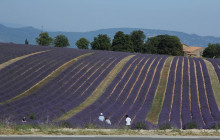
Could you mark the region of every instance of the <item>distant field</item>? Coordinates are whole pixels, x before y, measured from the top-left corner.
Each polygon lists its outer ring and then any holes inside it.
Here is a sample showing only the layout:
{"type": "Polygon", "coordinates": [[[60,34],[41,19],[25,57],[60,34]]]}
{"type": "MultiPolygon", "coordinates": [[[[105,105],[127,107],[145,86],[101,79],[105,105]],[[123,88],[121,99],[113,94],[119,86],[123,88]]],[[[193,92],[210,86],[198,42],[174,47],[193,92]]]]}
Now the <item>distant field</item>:
{"type": "Polygon", "coordinates": [[[200,129],[207,128],[216,128],[220,127],[220,86],[219,82],[220,78],[220,60],[212,59],[193,58],[189,57],[143,54],[104,51],[82,50],[77,49],[34,46],[10,44],[0,43],[0,115],[1,123],[14,123],[21,124],[21,120],[25,116],[27,120],[26,124],[38,124],[47,123],[62,124],[69,127],[80,128],[90,125],[107,128],[119,128],[125,125],[125,115],[128,114],[132,120],[132,128],[145,127],[146,129],[165,128],[174,128],[183,129],[196,128],[200,129]],[[111,127],[98,121],[98,117],[101,112],[112,121],[111,127]]]}

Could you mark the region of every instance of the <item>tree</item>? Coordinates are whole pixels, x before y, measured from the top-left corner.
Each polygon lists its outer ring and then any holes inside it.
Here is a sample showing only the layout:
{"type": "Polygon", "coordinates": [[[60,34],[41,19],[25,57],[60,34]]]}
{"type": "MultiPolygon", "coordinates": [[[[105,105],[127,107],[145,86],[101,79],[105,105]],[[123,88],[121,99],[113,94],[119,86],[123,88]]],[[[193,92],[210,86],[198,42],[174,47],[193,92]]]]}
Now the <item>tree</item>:
{"type": "Polygon", "coordinates": [[[140,30],[136,31],[133,31],[130,35],[132,43],[133,43],[135,53],[136,52],[143,53],[144,41],[146,37],[144,34],[144,32],[140,30]]]}
{"type": "Polygon", "coordinates": [[[29,43],[27,39],[25,41],[26,46],[27,45],[29,44],[29,43]]]}
{"type": "Polygon", "coordinates": [[[57,35],[54,40],[54,46],[57,47],[66,47],[70,45],[68,39],[65,35],[57,35]]]}
{"type": "Polygon", "coordinates": [[[157,35],[159,36],[152,37],[148,39],[145,43],[144,47],[144,51],[147,53],[151,53],[162,54],[177,56],[182,56],[183,54],[183,50],[182,45],[179,38],[175,36],[165,35],[157,35]]]}
{"type": "Polygon", "coordinates": [[[115,51],[131,52],[133,52],[133,46],[129,35],[124,34],[122,31],[118,31],[115,35],[112,43],[112,50],[115,51]]]}
{"type": "Polygon", "coordinates": [[[47,46],[51,45],[53,40],[48,34],[48,32],[43,32],[38,35],[40,36],[36,38],[36,42],[38,45],[47,46]]]}
{"type": "Polygon", "coordinates": [[[78,49],[88,49],[89,44],[90,42],[85,38],[81,38],[75,43],[78,49]]]}
{"type": "Polygon", "coordinates": [[[91,41],[91,46],[93,50],[111,50],[111,39],[105,34],[99,34],[98,37],[94,37],[94,41],[92,43],[91,41]]]}
{"type": "Polygon", "coordinates": [[[216,43],[218,44],[208,44],[208,47],[204,49],[203,53],[203,57],[214,58],[212,57],[220,58],[220,44],[216,43]]]}

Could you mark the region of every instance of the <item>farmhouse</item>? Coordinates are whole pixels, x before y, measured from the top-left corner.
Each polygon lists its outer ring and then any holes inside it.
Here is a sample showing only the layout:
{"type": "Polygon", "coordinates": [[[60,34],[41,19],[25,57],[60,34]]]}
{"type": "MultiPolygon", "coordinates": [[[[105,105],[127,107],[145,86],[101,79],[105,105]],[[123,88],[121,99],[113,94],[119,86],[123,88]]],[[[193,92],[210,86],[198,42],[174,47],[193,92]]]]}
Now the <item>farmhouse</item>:
{"type": "Polygon", "coordinates": [[[184,57],[185,56],[198,57],[202,57],[202,54],[204,50],[204,48],[202,47],[189,46],[185,44],[183,44],[184,57]]]}

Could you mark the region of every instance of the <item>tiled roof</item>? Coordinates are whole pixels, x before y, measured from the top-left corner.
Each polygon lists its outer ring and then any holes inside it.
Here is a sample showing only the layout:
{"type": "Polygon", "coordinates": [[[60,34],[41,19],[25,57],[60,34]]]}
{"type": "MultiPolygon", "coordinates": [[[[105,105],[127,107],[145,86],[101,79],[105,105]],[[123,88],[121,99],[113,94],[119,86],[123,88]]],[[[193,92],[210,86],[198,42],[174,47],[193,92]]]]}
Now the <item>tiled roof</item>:
{"type": "Polygon", "coordinates": [[[190,47],[192,46],[184,48],[184,50],[182,51],[187,52],[192,52],[199,49],[205,49],[202,47],[190,47]]]}

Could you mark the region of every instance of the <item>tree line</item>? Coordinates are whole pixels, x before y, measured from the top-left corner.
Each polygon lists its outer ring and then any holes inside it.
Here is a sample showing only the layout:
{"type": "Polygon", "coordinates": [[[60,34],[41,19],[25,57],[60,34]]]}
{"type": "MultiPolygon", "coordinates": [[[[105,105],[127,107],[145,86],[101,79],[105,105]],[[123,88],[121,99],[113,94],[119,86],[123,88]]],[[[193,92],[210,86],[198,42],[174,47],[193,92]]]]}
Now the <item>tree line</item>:
{"type": "MultiPolygon", "coordinates": [[[[125,34],[124,32],[120,31],[116,32],[112,41],[110,37],[106,34],[99,34],[98,36],[94,37],[94,39],[91,43],[85,38],[80,38],[80,39],[76,41],[75,45],[80,49],[89,49],[89,45],[91,45],[91,49],[96,50],[121,51],[124,52],[149,53],[147,54],[163,54],[176,56],[176,55],[180,56],[183,55],[183,50],[182,45],[179,38],[176,36],[164,35],[160,35],[152,37],[150,37],[145,41],[146,37],[143,31],[139,30],[135,30],[129,34],[125,34]]],[[[52,45],[56,47],[65,47],[69,46],[69,42],[67,37],[63,35],[59,35],[54,38],[56,39],[52,39],[47,32],[43,32],[38,35],[40,36],[36,38],[36,44],[44,46],[48,46],[52,45]]]]}

